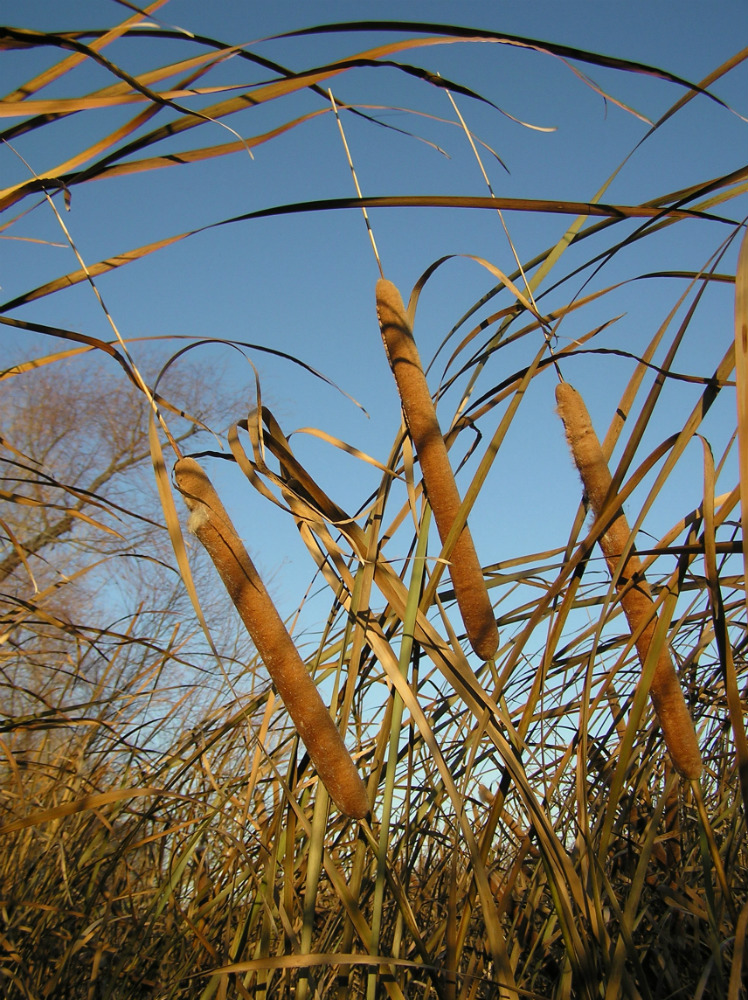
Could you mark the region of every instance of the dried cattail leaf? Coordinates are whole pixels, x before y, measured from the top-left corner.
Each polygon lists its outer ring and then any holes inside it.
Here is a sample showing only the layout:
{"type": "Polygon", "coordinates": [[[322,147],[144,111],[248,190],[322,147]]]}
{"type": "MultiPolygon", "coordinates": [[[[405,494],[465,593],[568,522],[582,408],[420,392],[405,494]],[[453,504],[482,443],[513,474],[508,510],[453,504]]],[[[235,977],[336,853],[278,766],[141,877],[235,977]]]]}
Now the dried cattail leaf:
{"type": "Polygon", "coordinates": [[[174,469],[175,480],[190,512],[189,529],[201,542],[211,558],[279,693],[319,775],[331,797],[341,811],[354,818],[363,818],[370,810],[366,788],[321,697],[265,587],[207,475],[195,460],[185,457],[177,462],[174,469]]]}

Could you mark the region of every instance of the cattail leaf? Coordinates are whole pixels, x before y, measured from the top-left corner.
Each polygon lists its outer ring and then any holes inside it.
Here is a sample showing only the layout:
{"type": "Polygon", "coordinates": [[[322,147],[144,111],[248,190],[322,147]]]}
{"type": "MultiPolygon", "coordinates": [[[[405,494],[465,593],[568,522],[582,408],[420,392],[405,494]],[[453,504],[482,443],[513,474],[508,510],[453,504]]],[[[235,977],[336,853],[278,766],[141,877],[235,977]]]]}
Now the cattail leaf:
{"type": "Polygon", "coordinates": [[[168,796],[179,799],[186,797],[159,787],[139,786],[140,787],[117,788],[101,793],[89,795],[77,800],[62,803],[52,808],[37,811],[23,818],[4,825],[0,829],[0,836],[31,827],[39,826],[80,812],[97,810],[110,803],[146,796],[168,796]]]}
{"type": "Polygon", "coordinates": [[[213,655],[220,661],[220,657],[201,607],[191,571],[178,514],[175,504],[154,416],[152,412],[149,417],[149,442],[154,473],[167,529],[172,545],[181,577],[200,625],[213,655]]]}
{"type": "MultiPolygon", "coordinates": [[[[411,32],[416,31],[442,36],[437,38],[417,38],[393,44],[389,51],[395,51],[395,46],[417,48],[459,41],[474,41],[481,40],[549,52],[560,57],[615,69],[657,77],[669,81],[698,94],[705,94],[718,105],[728,107],[721,99],[698,86],[667,71],[651,65],[592,52],[575,47],[526,37],[507,34],[487,29],[439,23],[389,20],[326,24],[279,34],[276,38],[296,37],[341,31],[368,31],[377,30],[397,32],[411,32]]],[[[383,55],[387,50],[382,46],[379,50],[383,55]]]]}
{"type": "Polygon", "coordinates": [[[745,974],[743,970],[746,954],[746,943],[748,939],[748,901],[743,906],[736,924],[734,943],[727,996],[727,1000],[738,1000],[745,981],[745,974]]]}
{"type": "MultiPolygon", "coordinates": [[[[3,98],[4,102],[25,101],[29,97],[60,78],[76,66],[83,62],[86,57],[83,53],[76,52],[41,73],[15,91],[10,93],[3,98]]],[[[141,11],[112,28],[105,31],[91,43],[91,49],[98,51],[125,34],[149,15],[165,5],[169,0],[156,0],[141,11]]]]}
{"type": "MultiPolygon", "coordinates": [[[[748,230],[741,241],[735,281],[735,361],[737,412],[739,471],[741,490],[741,522],[743,539],[748,538],[748,230]]],[[[744,545],[744,573],[748,581],[748,546],[744,545]]],[[[746,606],[748,610],[748,588],[746,594],[746,606]]]]}

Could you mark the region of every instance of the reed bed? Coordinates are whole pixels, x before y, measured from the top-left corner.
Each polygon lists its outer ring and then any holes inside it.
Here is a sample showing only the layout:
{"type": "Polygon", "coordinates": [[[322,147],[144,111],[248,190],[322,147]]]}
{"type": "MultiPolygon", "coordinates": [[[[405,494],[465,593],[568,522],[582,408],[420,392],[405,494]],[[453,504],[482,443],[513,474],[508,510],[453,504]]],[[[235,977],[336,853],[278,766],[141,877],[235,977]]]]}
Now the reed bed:
{"type": "MultiPolygon", "coordinates": [[[[545,189],[534,199],[399,194],[260,205],[233,226],[366,206],[384,259],[399,259],[387,240],[386,211],[404,213],[396,244],[407,243],[414,211],[470,207],[497,220],[512,272],[483,256],[424,258],[406,310],[395,283],[377,285],[378,318],[398,388],[386,405],[383,447],[363,447],[353,422],[284,433],[283,400],[267,398],[264,364],[303,373],[308,424],[321,423],[327,344],[301,358],[286,350],[281,322],[249,343],[240,333],[180,342],[159,330],[160,364],[150,366],[120,297],[110,309],[108,280],[140,269],[233,227],[189,232],[168,226],[89,261],[76,240],[76,206],[92,192],[110,191],[113,213],[130,181],[250,158],[339,116],[388,140],[440,124],[432,109],[352,108],[325,89],[380,61],[431,96],[476,101],[471,89],[438,75],[438,42],[474,45],[489,57],[507,46],[488,30],[382,24],[371,47],[329,28],[351,57],[293,72],[254,51],[161,25],[156,4],[107,31],[55,33],[2,29],[0,39],[24,72],[4,101],[4,143],[20,147],[69,127],[78,151],[0,191],[5,234],[39,240],[25,209],[44,210],[55,231],[39,247],[75,255],[68,273],[44,271],[0,305],[7,336],[43,339],[43,350],[14,340],[16,356],[0,373],[3,398],[0,581],[0,993],[9,999],[360,998],[470,1000],[746,997],[748,886],[746,705],[745,466],[745,374],[745,169],[728,166],[681,189],[613,205],[611,179],[582,203],[545,189]],[[210,364],[179,372],[216,343],[251,374],[239,398],[208,406],[216,377],[210,364]],[[569,217],[549,246],[515,243],[510,211],[569,217]],[[285,553],[268,550],[272,517],[280,519],[309,570],[288,608],[285,553]],[[617,317],[654,283],[662,308],[631,332],[617,317]],[[571,469],[551,385],[562,374],[557,400],[584,486],[571,469]],[[713,318],[735,303],[736,329],[718,332],[713,318]],[[55,54],[46,70],[22,60],[41,51],[55,54]],[[674,232],[697,242],[687,266],[674,232]],[[164,61],[132,71],[129,52],[164,61]],[[279,576],[263,585],[257,568],[271,565],[279,576]],[[481,275],[477,294],[457,266],[481,275]],[[87,324],[89,301],[107,333],[87,324]],[[652,246],[657,273],[636,255],[652,246]]],[[[678,89],[648,140],[698,100],[714,114],[730,114],[711,94],[745,63],[741,52],[692,86],[664,70],[528,38],[522,52],[678,89]]],[[[441,138],[488,157],[463,108],[441,138]]],[[[360,353],[377,337],[369,286],[360,298],[360,353]]]]}

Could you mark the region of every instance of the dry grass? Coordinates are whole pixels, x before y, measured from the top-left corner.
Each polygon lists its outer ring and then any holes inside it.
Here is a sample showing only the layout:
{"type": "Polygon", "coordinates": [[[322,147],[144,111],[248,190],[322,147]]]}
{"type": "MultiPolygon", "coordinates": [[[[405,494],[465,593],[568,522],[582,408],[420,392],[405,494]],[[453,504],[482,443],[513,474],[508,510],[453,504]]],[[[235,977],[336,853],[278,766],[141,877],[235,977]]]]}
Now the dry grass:
{"type": "MultiPolygon", "coordinates": [[[[398,426],[389,454],[368,455],[337,428],[318,428],[317,442],[381,477],[353,512],[289,439],[255,387],[253,411],[234,405],[227,431],[167,379],[183,360],[183,345],[170,342],[161,378],[140,370],[138,344],[122,335],[99,290],[106,274],[177,244],[189,234],[170,232],[92,263],[79,252],[74,271],[39,283],[0,306],[5,331],[56,338],[56,349],[1,373],[7,386],[95,358],[133,404],[90,449],[91,422],[61,443],[5,399],[3,435],[0,781],[0,992],[10,1000],[37,998],[435,998],[439,1000],[745,997],[748,892],[746,700],[746,599],[740,507],[745,521],[746,412],[732,397],[745,380],[745,248],[740,256],[735,343],[703,336],[702,318],[715,301],[731,300],[748,174],[725,167],[723,174],[633,205],[604,204],[606,185],[586,204],[543,190],[532,201],[443,195],[441,204],[570,214],[567,232],[508,274],[476,256],[491,286],[477,299],[461,289],[439,339],[444,347],[443,373],[419,362],[418,388],[453,496],[440,514],[423,439],[402,393],[411,440],[398,426]],[[230,466],[242,488],[223,500],[273,503],[295,524],[310,560],[313,599],[330,598],[317,628],[295,644],[269,601],[247,607],[246,582],[260,579],[205,476],[230,466]],[[598,429],[610,422],[597,451],[598,487],[582,472],[595,517],[589,525],[577,482],[544,473],[531,501],[518,478],[492,544],[459,556],[466,512],[498,508],[513,434],[529,435],[522,475],[565,450],[550,391],[554,366],[583,389],[598,429]],[[656,276],[616,268],[675,227],[699,227],[704,253],[692,271],[664,259],[656,276]],[[665,289],[668,304],[636,346],[616,333],[617,295],[635,295],[645,280],[665,289]],[[110,331],[105,339],[33,311],[85,282],[110,331]],[[688,717],[685,758],[650,708],[662,666],[678,679],[679,726],[688,717]],[[221,573],[228,595],[190,542],[168,471],[177,458],[176,485],[206,515],[191,523],[221,573]],[[315,703],[347,769],[352,805],[304,720],[315,703]],[[699,455],[700,500],[686,502],[679,477],[684,456],[699,455]],[[453,568],[450,588],[433,553],[432,511],[453,568]],[[482,581],[476,622],[465,602],[461,568],[482,581]],[[542,518],[553,525],[553,544],[523,543],[542,518]],[[229,596],[249,627],[256,649],[246,648],[229,596]],[[629,578],[641,588],[643,606],[631,609],[629,578]],[[232,461],[218,463],[212,428],[232,461]],[[287,655],[305,686],[281,672],[287,655]],[[330,808],[324,784],[343,809],[361,821],[330,808]],[[685,349],[698,336],[698,365],[685,349]],[[355,768],[332,719],[340,720],[355,768]]],[[[48,43],[60,58],[49,72],[30,71],[3,103],[5,116],[27,107],[3,132],[10,143],[73,123],[106,122],[105,134],[82,132],[78,152],[0,192],[7,234],[26,235],[24,210],[39,200],[64,244],[75,240],[64,205],[98,179],[118,197],[120,178],[247,153],[331,111],[326,86],[381,58],[397,65],[406,44],[383,27],[380,46],[299,76],[241,49],[236,62],[262,79],[235,92],[220,72],[231,47],[157,27],[144,30],[180,57],[132,77],[118,63],[118,40],[140,46],[136,14],[108,34],[41,36],[9,29],[0,38],[17,55],[48,43]],[[278,110],[272,127],[245,137],[231,117],[249,106],[278,110]],[[72,97],[80,59],[96,61],[107,84],[72,97]],[[71,85],[64,100],[44,90],[58,80],[71,85]],[[301,92],[322,110],[292,103],[301,92]]],[[[408,209],[436,198],[395,195],[259,209],[244,219],[373,203],[408,209]]],[[[411,342],[416,310],[446,273],[426,260],[406,317],[399,295],[384,305],[411,342]]],[[[434,35],[410,37],[406,71],[424,87],[448,86],[436,73],[418,75],[410,61],[429,61],[434,35]]],[[[109,413],[87,379],[76,386],[91,415],[109,413]]],[[[696,95],[680,82],[677,101],[652,129],[680,114],[696,95]]],[[[642,68],[578,52],[584,62],[631,74],[642,68]]],[[[701,82],[708,89],[746,58],[742,53],[701,82]]],[[[546,41],[532,58],[574,55],[546,41]]],[[[374,320],[369,300],[361,303],[362,324],[374,320]]]]}

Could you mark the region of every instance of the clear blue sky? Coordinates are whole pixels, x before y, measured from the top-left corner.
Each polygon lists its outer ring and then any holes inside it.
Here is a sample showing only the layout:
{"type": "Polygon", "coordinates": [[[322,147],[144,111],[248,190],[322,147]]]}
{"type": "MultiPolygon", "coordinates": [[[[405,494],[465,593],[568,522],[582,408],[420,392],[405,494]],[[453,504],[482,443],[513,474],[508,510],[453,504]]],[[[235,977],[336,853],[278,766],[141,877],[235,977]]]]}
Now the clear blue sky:
{"type": "MultiPolygon", "coordinates": [[[[101,278],[98,285],[120,330],[128,337],[183,335],[253,341],[289,352],[321,370],[367,409],[368,418],[347,399],[289,364],[252,352],[265,399],[286,431],[310,425],[337,435],[384,462],[399,424],[399,407],[375,322],[374,287],[378,272],[359,212],[349,211],[269,218],[215,228],[101,278]]],[[[368,18],[444,22],[481,27],[650,64],[696,83],[748,43],[748,15],[744,3],[599,2],[419,2],[206,3],[201,0],[173,0],[154,15],[160,22],[232,43],[251,43],[252,50],[297,71],[357,53],[394,37],[378,31],[257,41],[312,24],[368,18]]],[[[643,121],[600,96],[555,56],[505,45],[457,43],[400,53],[399,58],[472,88],[508,114],[458,94],[457,103],[470,128],[500,155],[508,172],[488,154],[484,158],[496,196],[588,201],[648,130],[643,121]],[[506,115],[546,128],[553,132],[530,130],[506,115]]],[[[328,112],[254,151],[202,163],[77,187],[65,220],[87,264],[155,240],[269,206],[355,194],[334,118],[328,112]]],[[[459,128],[392,108],[408,108],[455,120],[445,93],[393,68],[368,68],[330,81],[340,101],[385,106],[381,120],[419,135],[447,151],[344,115],[346,133],[364,194],[488,194],[475,160],[459,128]]],[[[483,561],[491,564],[520,552],[564,544],[579,496],[554,407],[551,372],[534,384],[471,520],[483,561]]],[[[641,147],[608,189],[604,201],[630,205],[736,169],[747,162],[748,124],[728,110],[700,96],[641,147]]],[[[495,212],[381,208],[370,213],[385,271],[406,297],[422,272],[443,254],[475,254],[510,273],[515,265],[495,212]]],[[[311,562],[292,525],[230,470],[217,471],[226,500],[286,613],[299,601],[311,573],[311,562]]],[[[564,323],[558,331],[563,343],[620,314],[601,346],[638,351],[649,341],[683,286],[639,281],[564,323]]],[[[422,294],[415,334],[425,361],[468,307],[496,283],[480,265],[462,258],[443,266],[422,294]]],[[[701,268],[730,230],[694,221],[618,255],[597,280],[597,287],[654,269],[701,268]]],[[[4,3],[3,22],[43,30],[108,27],[128,16],[125,7],[99,0],[4,3]]],[[[732,337],[732,288],[710,291],[679,361],[678,370],[711,371],[732,337]]],[[[124,119],[96,111],[13,143],[39,174],[124,119]]],[[[17,242],[2,244],[2,301],[77,267],[70,250],[17,242]]],[[[341,505],[353,511],[375,486],[379,474],[311,439],[297,444],[303,459],[341,505]]],[[[685,92],[671,82],[572,62],[610,95],[653,121],[685,92]]],[[[110,332],[89,288],[80,286],[15,311],[13,315],[108,338],[110,332]]],[[[566,376],[586,391],[590,408],[604,433],[634,362],[592,359],[568,368],[566,376]]],[[[572,220],[569,216],[506,213],[505,220],[522,261],[554,244],[572,220]]],[[[326,105],[308,91],[226,119],[245,137],[326,105]]],[[[196,53],[190,44],[154,42],[115,44],[106,53],[132,74],[196,53]]],[[[253,371],[233,351],[203,348],[199,360],[233,390],[253,387],[253,371]]],[[[51,54],[20,51],[0,53],[0,89],[6,93],[50,63],[51,54]]],[[[713,92],[743,116],[748,116],[748,68],[744,62],[714,85],[713,92]]],[[[51,88],[47,96],[72,96],[110,83],[103,70],[84,68],[51,88]]],[[[61,232],[44,206],[16,224],[14,234],[61,242],[61,232]]],[[[481,393],[530,359],[525,342],[519,351],[499,354],[476,388],[481,393]]],[[[233,59],[206,81],[254,83],[273,74],[233,59]]],[[[158,148],[178,150],[232,139],[221,125],[209,125],[158,148]]],[[[9,149],[1,149],[2,187],[26,177],[26,169],[9,149]]],[[[684,470],[681,514],[698,503],[701,470],[684,470]]],[[[1,333],[0,362],[28,355],[29,346],[1,333]]],[[[586,272],[542,305],[550,309],[582,288],[586,272]]],[[[731,219],[748,214],[746,195],[725,209],[731,219]]],[[[453,391],[441,405],[447,425],[458,397],[453,391]]],[[[592,254],[590,241],[567,257],[581,262],[592,254]]],[[[489,438],[501,417],[497,409],[482,426],[489,438]]],[[[735,245],[718,270],[734,273],[735,245]]],[[[674,432],[664,413],[661,437],[674,432]]],[[[666,510],[654,531],[670,524],[666,510]]]]}

